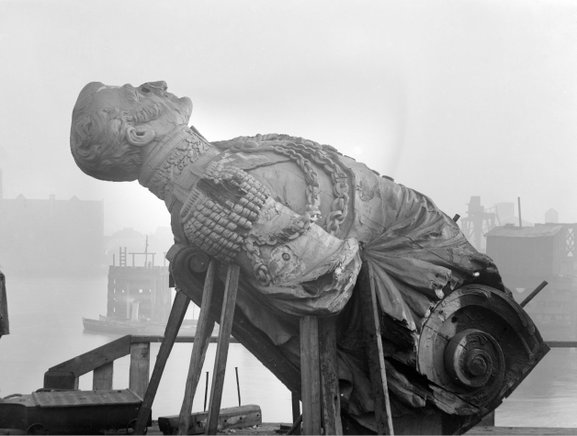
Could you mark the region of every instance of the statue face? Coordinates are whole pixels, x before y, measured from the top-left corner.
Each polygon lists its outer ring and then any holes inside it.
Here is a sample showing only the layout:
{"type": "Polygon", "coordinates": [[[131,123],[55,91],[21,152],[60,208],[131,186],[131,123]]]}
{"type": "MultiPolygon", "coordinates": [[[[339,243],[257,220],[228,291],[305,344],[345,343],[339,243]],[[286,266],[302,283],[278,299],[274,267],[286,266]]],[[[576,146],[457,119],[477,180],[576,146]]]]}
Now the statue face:
{"type": "Polygon", "coordinates": [[[163,81],[157,82],[147,82],[137,87],[127,84],[120,87],[103,85],[94,94],[93,111],[104,110],[115,108],[128,120],[131,125],[136,127],[146,125],[153,129],[157,138],[171,131],[177,126],[187,124],[192,111],[192,101],[187,97],[178,98],[174,94],[167,92],[167,84],[163,81]]]}
{"type": "Polygon", "coordinates": [[[163,139],[181,125],[186,127],[192,111],[192,103],[188,97],[179,98],[168,92],[166,82],[146,82],[137,87],[128,84],[121,86],[108,86],[98,82],[93,82],[85,86],[79,96],[73,112],[71,136],[71,151],[78,166],[89,175],[104,180],[122,181],[135,180],[138,176],[147,145],[155,143],[162,144],[163,139]]]}

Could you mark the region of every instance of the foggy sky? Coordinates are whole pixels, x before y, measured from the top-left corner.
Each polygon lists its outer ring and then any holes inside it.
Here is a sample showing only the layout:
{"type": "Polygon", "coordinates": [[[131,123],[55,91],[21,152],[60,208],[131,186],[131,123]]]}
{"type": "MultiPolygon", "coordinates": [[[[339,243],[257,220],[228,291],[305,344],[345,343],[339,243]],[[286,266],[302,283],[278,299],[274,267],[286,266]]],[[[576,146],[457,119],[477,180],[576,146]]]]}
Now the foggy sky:
{"type": "Polygon", "coordinates": [[[545,210],[556,208],[562,222],[577,222],[577,122],[577,3],[569,1],[276,1],[266,0],[156,1],[0,0],[0,82],[3,86],[0,108],[0,157],[5,197],[47,198],[51,193],[64,200],[74,195],[84,200],[104,200],[106,233],[130,226],[147,233],[170,223],[162,202],[136,183],[115,183],[93,180],[76,168],[69,151],[70,114],[79,91],[90,80],[118,85],[165,79],[172,93],[189,96],[195,104],[191,121],[209,141],[262,133],[285,133],[329,144],[403,184],[429,195],[446,213],[464,215],[470,195],[480,195],[485,206],[522,199],[524,220],[543,222],[545,210]]]}

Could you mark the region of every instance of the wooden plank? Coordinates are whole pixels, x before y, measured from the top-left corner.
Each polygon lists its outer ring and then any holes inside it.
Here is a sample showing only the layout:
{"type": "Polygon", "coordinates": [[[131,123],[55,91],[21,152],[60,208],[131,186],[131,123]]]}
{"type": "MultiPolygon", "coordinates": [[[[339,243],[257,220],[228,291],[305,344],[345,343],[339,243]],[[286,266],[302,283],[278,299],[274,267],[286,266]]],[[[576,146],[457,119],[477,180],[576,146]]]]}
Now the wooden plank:
{"type": "Polygon", "coordinates": [[[141,343],[139,344],[132,344],[130,348],[129,386],[132,391],[141,397],[144,396],[148,385],[150,366],[150,343],[141,343]]]}
{"type": "Polygon", "coordinates": [[[545,344],[551,348],[577,348],[577,341],[546,341],[545,344]]]}
{"type": "MultiPolygon", "coordinates": [[[[262,424],[262,414],[259,405],[244,405],[239,407],[226,408],[220,409],[217,429],[219,432],[230,429],[237,429],[249,427],[262,424]]],[[[184,434],[201,434],[205,433],[208,416],[208,412],[198,412],[190,415],[189,422],[189,426],[184,434]]],[[[158,417],[159,429],[165,434],[176,434],[179,424],[179,416],[158,417]]]]}
{"type": "Polygon", "coordinates": [[[360,281],[360,285],[358,289],[360,293],[365,335],[367,343],[367,355],[369,362],[369,370],[371,382],[374,391],[375,401],[375,413],[376,417],[377,433],[390,435],[394,435],[390,402],[388,392],[388,388],[385,364],[377,299],[371,270],[368,264],[364,263],[359,277],[360,281]]]}
{"type": "Polygon", "coordinates": [[[342,435],[343,433],[340,409],[340,397],[337,362],[336,333],[336,318],[319,318],[319,358],[321,382],[322,418],[324,430],[324,434],[333,435],[342,435]]]}
{"type": "Polygon", "coordinates": [[[100,367],[105,364],[112,362],[117,359],[130,354],[131,336],[127,335],[116,340],[64,362],[49,369],[45,374],[45,382],[47,375],[50,379],[50,373],[70,373],[77,377],[92,371],[96,368],[100,367]]]}
{"type": "Polygon", "coordinates": [[[211,313],[211,309],[213,305],[215,269],[217,265],[215,261],[211,261],[208,267],[204,283],[202,294],[202,299],[195,337],[193,345],[187,378],[185,386],[185,393],[180,413],[179,434],[185,434],[190,425],[190,416],[194,398],[208,347],[210,336],[214,328],[215,321],[211,313]]]}
{"type": "MultiPolygon", "coordinates": [[[[300,395],[300,370],[298,366],[292,363],[264,332],[254,326],[254,325],[241,310],[235,310],[232,335],[269,370],[291,391],[300,395]]],[[[180,251],[176,251],[170,265],[170,269],[176,286],[184,292],[198,305],[202,304],[202,277],[190,269],[190,258],[194,256],[195,251],[182,245],[180,251]]],[[[213,317],[217,319],[219,315],[218,309],[222,303],[222,286],[219,282],[215,283],[216,291],[214,304],[210,310],[213,317]]],[[[243,283],[242,276],[239,285],[241,289],[250,285],[243,283]]]]}
{"type": "Polygon", "coordinates": [[[110,363],[105,364],[98,368],[93,371],[93,390],[112,390],[113,382],[113,362],[108,362],[110,363]]]}
{"type": "Polygon", "coordinates": [[[165,330],[164,337],[157,356],[150,381],[146,390],[138,415],[136,424],[134,430],[135,434],[144,434],[146,426],[148,422],[152,406],[162,375],[179,330],[185,316],[190,300],[184,293],[177,291],[165,330]]]}
{"type": "Polygon", "coordinates": [[[218,419],[221,403],[229,344],[234,316],[240,269],[238,265],[230,264],[228,267],[225,288],[224,299],[221,312],[219,336],[217,346],[209,404],[209,408],[206,434],[216,434],[218,425],[218,419]]]}
{"type": "Polygon", "coordinates": [[[319,358],[319,343],[318,318],[311,316],[305,316],[300,319],[300,353],[301,375],[301,392],[302,406],[303,434],[308,435],[321,435],[321,392],[319,358]]]}
{"type": "Polygon", "coordinates": [[[294,392],[291,392],[291,402],[292,416],[293,422],[294,424],[301,415],[300,406],[300,399],[298,394],[294,392]]]}

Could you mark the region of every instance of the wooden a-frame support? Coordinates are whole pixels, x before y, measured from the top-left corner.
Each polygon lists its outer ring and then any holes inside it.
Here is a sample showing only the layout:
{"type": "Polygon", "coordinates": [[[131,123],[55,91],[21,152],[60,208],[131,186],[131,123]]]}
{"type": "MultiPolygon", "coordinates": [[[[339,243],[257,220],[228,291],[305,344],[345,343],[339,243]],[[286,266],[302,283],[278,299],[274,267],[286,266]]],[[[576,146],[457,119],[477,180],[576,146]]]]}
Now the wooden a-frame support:
{"type": "MultiPolygon", "coordinates": [[[[185,393],[179,417],[179,434],[187,434],[190,423],[190,416],[192,405],[214,324],[214,320],[210,315],[210,308],[213,303],[214,281],[216,263],[211,260],[207,270],[203,290],[202,302],[193,346],[185,389],[185,393]]],[[[217,348],[206,429],[206,434],[216,434],[223,387],[224,377],[238,287],[239,269],[238,265],[230,265],[227,270],[225,289],[221,314],[219,335],[217,344],[217,348]]],[[[176,296],[163,339],[155,364],[152,376],[139,411],[135,428],[135,434],[144,434],[147,420],[162,375],[190,300],[183,292],[179,291],[176,296]]]]}
{"type": "MultiPolygon", "coordinates": [[[[325,434],[343,434],[340,412],[334,319],[305,316],[300,320],[302,425],[304,434],[320,434],[323,428],[325,434]]],[[[367,340],[371,381],[375,390],[377,426],[378,434],[394,434],[391,415],[376,296],[370,272],[366,263],[360,277],[361,303],[363,307],[367,340]]],[[[201,306],[179,420],[179,434],[187,434],[192,405],[215,320],[210,316],[213,297],[216,262],[210,261],[204,282],[201,306]]],[[[216,434],[222,395],[225,370],[238,287],[239,269],[238,265],[228,265],[220,322],[220,326],[206,429],[206,434],[216,434]]],[[[135,429],[135,434],[144,434],[154,398],[164,369],[190,301],[189,297],[179,290],[176,295],[150,381],[139,412],[135,429]]]]}
{"type": "Polygon", "coordinates": [[[362,269],[359,277],[360,283],[360,298],[364,325],[365,338],[369,363],[369,368],[371,384],[373,388],[373,394],[375,398],[375,413],[377,430],[377,434],[390,435],[394,435],[390,401],[388,393],[388,386],[381,333],[381,329],[377,298],[373,274],[370,265],[365,262],[362,269]]]}
{"type": "MultiPolygon", "coordinates": [[[[338,381],[335,328],[334,318],[320,318],[305,316],[300,320],[301,392],[303,407],[302,418],[303,434],[343,434],[340,410],[340,396],[338,381]]],[[[364,333],[367,349],[371,384],[375,398],[375,410],[377,429],[377,434],[394,435],[385,364],[377,297],[372,274],[369,266],[366,262],[361,270],[359,291],[364,323],[364,333]]]]}

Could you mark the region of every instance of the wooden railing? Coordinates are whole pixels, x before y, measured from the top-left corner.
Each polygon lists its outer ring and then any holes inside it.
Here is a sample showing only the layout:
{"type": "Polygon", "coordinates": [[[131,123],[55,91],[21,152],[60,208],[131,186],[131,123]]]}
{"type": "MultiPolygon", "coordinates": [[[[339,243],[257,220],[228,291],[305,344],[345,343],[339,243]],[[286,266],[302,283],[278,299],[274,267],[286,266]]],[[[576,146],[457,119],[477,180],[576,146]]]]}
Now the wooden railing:
{"type": "Polygon", "coordinates": [[[577,341],[553,341],[547,340],[546,343],[550,348],[577,348],[577,341]]]}
{"type": "MultiPolygon", "coordinates": [[[[129,389],[143,397],[149,382],[150,372],[150,344],[154,342],[162,342],[163,336],[137,336],[127,335],[50,368],[44,375],[44,389],[78,389],[79,377],[93,371],[93,390],[107,390],[112,389],[113,382],[114,360],[130,355],[129,376],[129,389]]],[[[177,337],[175,342],[193,342],[195,337],[177,337]]]]}
{"type": "MultiPolygon", "coordinates": [[[[78,389],[79,377],[93,371],[93,390],[103,390],[112,389],[114,360],[130,355],[129,376],[129,389],[143,397],[149,383],[150,371],[150,344],[162,342],[163,336],[135,336],[127,335],[55,366],[50,368],[44,375],[44,388],[51,389],[78,389]]],[[[550,348],[577,348],[577,341],[545,341],[550,348]]],[[[480,425],[495,426],[493,411],[483,421],[480,425]]],[[[176,342],[185,343],[194,342],[194,337],[183,337],[176,337],[176,342]]]]}

